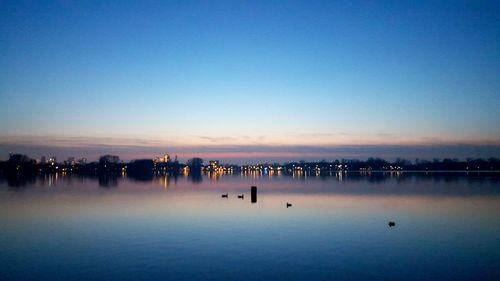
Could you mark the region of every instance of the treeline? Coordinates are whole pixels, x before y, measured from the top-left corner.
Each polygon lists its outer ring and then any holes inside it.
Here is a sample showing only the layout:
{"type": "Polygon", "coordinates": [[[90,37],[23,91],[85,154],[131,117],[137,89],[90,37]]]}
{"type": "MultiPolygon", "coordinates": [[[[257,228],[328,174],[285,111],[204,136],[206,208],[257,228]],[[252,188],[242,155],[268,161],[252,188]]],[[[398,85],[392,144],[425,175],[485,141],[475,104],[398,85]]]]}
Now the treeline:
{"type": "Polygon", "coordinates": [[[500,170],[500,159],[495,158],[483,159],[479,158],[475,159],[470,158],[465,160],[451,159],[448,158],[444,159],[423,160],[417,159],[413,162],[409,160],[399,158],[392,162],[379,158],[369,158],[365,161],[359,160],[349,160],[345,159],[329,162],[325,160],[317,162],[309,162],[303,161],[286,163],[282,165],[278,163],[270,164],[246,165],[241,167],[243,171],[262,170],[281,170],[285,172],[298,171],[380,171],[471,171],[496,171],[500,170]]]}
{"type": "MultiPolygon", "coordinates": [[[[7,161],[0,161],[0,174],[9,179],[16,180],[29,178],[38,174],[46,174],[61,173],[83,175],[96,176],[103,180],[112,179],[117,176],[126,175],[130,178],[138,180],[151,180],[155,174],[165,173],[177,175],[185,171],[188,166],[177,161],[167,162],[156,162],[151,159],[139,159],[127,162],[120,161],[119,156],[113,155],[102,155],[97,162],[81,163],[66,161],[62,163],[50,160],[44,163],[40,163],[26,155],[18,154],[12,154],[7,161]]],[[[201,165],[202,162],[193,162],[193,171],[201,169],[195,165],[201,165]]]]}
{"type": "Polygon", "coordinates": [[[192,158],[185,164],[177,162],[157,162],[150,159],[142,159],[126,162],[120,161],[119,157],[114,155],[102,155],[97,162],[85,163],[58,163],[54,162],[40,163],[23,154],[11,154],[8,161],[0,161],[0,174],[22,174],[53,173],[57,172],[92,175],[109,174],[118,175],[124,173],[133,177],[151,177],[156,173],[166,173],[179,174],[187,171],[191,174],[198,174],[202,171],[212,171],[230,169],[235,172],[246,171],[280,171],[285,172],[306,171],[313,172],[336,171],[500,171],[500,159],[495,158],[483,159],[474,159],[470,158],[465,160],[451,159],[435,159],[431,161],[417,159],[413,162],[405,159],[397,159],[393,161],[389,161],[379,158],[369,158],[365,161],[341,159],[330,162],[325,160],[317,162],[309,162],[303,161],[280,164],[262,164],[238,166],[234,165],[205,165],[202,158],[192,158]]]}

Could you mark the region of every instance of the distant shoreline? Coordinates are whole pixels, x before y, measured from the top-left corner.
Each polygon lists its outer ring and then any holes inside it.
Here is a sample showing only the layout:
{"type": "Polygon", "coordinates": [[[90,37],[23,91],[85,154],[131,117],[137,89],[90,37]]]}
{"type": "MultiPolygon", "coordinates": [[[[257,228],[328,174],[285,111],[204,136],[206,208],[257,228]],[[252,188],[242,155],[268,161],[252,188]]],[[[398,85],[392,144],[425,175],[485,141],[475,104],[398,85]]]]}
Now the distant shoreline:
{"type": "Polygon", "coordinates": [[[98,162],[88,162],[85,158],[77,160],[71,157],[62,162],[53,157],[36,160],[22,154],[10,154],[9,161],[0,161],[0,172],[4,174],[28,174],[32,175],[42,173],[48,174],[60,172],[74,174],[101,175],[101,174],[116,175],[126,174],[147,177],[158,174],[171,174],[198,175],[205,172],[223,174],[251,173],[274,174],[308,174],[325,175],[335,173],[392,173],[397,172],[438,173],[495,173],[500,171],[500,159],[495,158],[458,160],[459,159],[436,159],[432,161],[415,159],[413,162],[409,160],[399,158],[392,162],[378,158],[369,158],[363,161],[342,159],[329,162],[325,160],[314,162],[303,161],[287,163],[263,163],[251,165],[237,165],[220,163],[219,160],[209,160],[208,163],[197,157],[189,159],[186,163],[182,163],[177,160],[177,156],[172,160],[167,153],[164,157],[157,157],[153,159],[140,159],[124,163],[117,155],[102,155],[98,162]]]}

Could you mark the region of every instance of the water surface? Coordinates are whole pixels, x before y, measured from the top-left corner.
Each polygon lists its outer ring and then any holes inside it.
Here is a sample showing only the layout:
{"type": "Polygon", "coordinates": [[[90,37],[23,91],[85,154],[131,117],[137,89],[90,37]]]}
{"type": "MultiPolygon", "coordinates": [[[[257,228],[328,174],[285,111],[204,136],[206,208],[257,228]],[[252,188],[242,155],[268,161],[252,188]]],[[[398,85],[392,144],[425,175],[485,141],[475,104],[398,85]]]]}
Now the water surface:
{"type": "Polygon", "coordinates": [[[246,175],[204,176],[200,178],[160,176],[144,180],[125,178],[96,178],[56,175],[42,176],[26,181],[0,180],[0,280],[9,280],[314,280],[500,280],[500,178],[497,174],[430,173],[371,174],[345,173],[326,177],[246,175]],[[250,201],[250,185],[258,185],[258,201],[254,205],[250,201]],[[388,227],[388,221],[396,221],[396,227],[388,227]],[[236,194],[246,194],[244,199],[238,199],[236,194]],[[221,198],[221,194],[228,192],[229,198],[221,198]],[[291,208],[286,208],[287,201],[293,204],[291,208]]]}

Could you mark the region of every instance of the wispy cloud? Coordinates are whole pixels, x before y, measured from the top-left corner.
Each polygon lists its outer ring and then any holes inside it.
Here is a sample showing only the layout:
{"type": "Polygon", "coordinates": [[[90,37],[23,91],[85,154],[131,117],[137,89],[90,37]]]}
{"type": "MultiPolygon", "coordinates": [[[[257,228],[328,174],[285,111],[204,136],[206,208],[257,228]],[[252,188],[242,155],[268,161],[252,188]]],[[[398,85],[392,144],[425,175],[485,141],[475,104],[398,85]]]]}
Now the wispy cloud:
{"type": "Polygon", "coordinates": [[[500,143],[495,141],[478,143],[472,142],[444,142],[413,144],[357,144],[323,145],[299,145],[295,144],[282,145],[253,143],[245,144],[218,144],[221,140],[230,142],[245,137],[229,138],[214,138],[207,136],[198,136],[209,141],[206,145],[183,144],[176,142],[131,138],[70,137],[59,136],[55,137],[8,137],[2,136],[0,140],[0,158],[6,159],[9,152],[16,152],[28,154],[33,157],[48,156],[54,155],[63,159],[69,156],[79,157],[84,156],[90,159],[97,159],[99,155],[107,153],[117,154],[125,160],[144,158],[149,158],[166,153],[177,154],[182,159],[198,156],[207,159],[218,159],[226,162],[239,163],[253,163],[258,161],[275,162],[306,160],[331,160],[345,158],[354,158],[381,157],[391,159],[398,157],[413,159],[418,158],[428,159],[450,157],[456,158],[477,157],[500,157],[500,143]]]}
{"type": "Polygon", "coordinates": [[[228,142],[235,141],[238,139],[234,137],[222,137],[204,136],[194,136],[202,140],[205,140],[210,142],[211,143],[215,143],[228,142]]]}

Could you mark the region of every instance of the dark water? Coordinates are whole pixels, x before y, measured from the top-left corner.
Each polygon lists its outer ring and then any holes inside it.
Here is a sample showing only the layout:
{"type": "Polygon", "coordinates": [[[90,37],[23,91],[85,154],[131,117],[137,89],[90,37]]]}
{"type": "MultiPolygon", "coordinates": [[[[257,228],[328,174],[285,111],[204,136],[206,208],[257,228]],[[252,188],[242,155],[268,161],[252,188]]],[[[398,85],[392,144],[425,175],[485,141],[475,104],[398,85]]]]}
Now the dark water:
{"type": "Polygon", "coordinates": [[[327,177],[291,177],[243,176],[237,175],[191,179],[187,177],[174,178],[159,176],[152,180],[138,181],[125,178],[100,179],[71,176],[48,176],[17,183],[3,179],[0,183],[0,280],[500,280],[500,176],[493,174],[373,174],[369,176],[352,173],[327,177]],[[250,203],[250,185],[258,185],[258,200],[256,204],[250,203]],[[388,221],[396,221],[396,227],[388,227],[388,221]],[[235,196],[240,193],[246,194],[242,201],[235,196]],[[221,194],[227,192],[230,198],[222,199],[221,194]],[[286,209],[286,201],[294,205],[286,209]]]}

